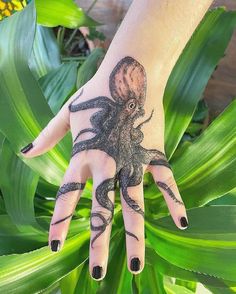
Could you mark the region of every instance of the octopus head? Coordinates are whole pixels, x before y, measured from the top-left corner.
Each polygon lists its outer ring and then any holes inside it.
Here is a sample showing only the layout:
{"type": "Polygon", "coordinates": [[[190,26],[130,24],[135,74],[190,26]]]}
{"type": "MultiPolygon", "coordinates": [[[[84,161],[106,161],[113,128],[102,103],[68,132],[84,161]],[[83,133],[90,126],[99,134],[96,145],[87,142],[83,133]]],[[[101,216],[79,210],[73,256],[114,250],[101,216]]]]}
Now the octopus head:
{"type": "Polygon", "coordinates": [[[115,101],[119,104],[125,105],[127,109],[132,112],[139,108],[143,107],[145,101],[146,93],[146,76],[144,68],[138,61],[129,56],[124,57],[115,67],[110,75],[109,84],[111,95],[115,101]]]}

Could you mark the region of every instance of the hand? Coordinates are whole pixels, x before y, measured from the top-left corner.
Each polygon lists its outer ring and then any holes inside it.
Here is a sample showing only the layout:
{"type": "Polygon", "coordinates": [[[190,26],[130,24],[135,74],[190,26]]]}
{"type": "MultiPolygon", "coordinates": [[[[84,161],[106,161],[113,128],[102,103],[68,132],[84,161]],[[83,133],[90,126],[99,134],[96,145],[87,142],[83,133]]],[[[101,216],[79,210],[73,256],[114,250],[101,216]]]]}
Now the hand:
{"type": "Polygon", "coordinates": [[[69,165],[57,194],[54,212],[50,225],[49,242],[53,251],[57,251],[58,247],[62,248],[65,241],[72,215],[88,178],[93,177],[93,190],[91,219],[90,262],[90,272],[93,278],[98,280],[103,279],[106,273],[109,249],[109,243],[114,207],[114,193],[116,182],[119,181],[121,196],[121,202],[125,226],[128,269],[133,273],[140,273],[144,267],[145,253],[143,178],[144,172],[151,172],[156,183],[163,194],[172,217],[177,227],[184,230],[188,225],[185,207],[180,195],[170,167],[164,153],[164,114],[161,100],[153,107],[145,103],[147,94],[147,79],[144,67],[132,57],[126,56],[117,62],[117,63],[103,84],[96,76],[74,94],[64,105],[59,112],[33,142],[21,150],[26,158],[35,157],[48,151],[71,129],[73,140],[73,148],[69,165]],[[60,241],[59,245],[56,240],[60,241]]]}

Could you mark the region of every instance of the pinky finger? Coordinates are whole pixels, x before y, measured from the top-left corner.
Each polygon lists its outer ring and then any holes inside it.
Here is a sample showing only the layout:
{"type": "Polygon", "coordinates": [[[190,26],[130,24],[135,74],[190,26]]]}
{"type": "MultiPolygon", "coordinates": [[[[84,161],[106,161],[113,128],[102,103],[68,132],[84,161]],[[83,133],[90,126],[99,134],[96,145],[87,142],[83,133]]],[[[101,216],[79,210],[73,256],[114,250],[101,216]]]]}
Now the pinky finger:
{"type": "Polygon", "coordinates": [[[160,165],[153,165],[150,170],[153,176],[155,182],[162,193],[164,197],[169,210],[174,222],[178,228],[182,229],[182,230],[187,228],[188,226],[188,220],[185,206],[178,189],[172,170],[166,166],[160,165]]]}

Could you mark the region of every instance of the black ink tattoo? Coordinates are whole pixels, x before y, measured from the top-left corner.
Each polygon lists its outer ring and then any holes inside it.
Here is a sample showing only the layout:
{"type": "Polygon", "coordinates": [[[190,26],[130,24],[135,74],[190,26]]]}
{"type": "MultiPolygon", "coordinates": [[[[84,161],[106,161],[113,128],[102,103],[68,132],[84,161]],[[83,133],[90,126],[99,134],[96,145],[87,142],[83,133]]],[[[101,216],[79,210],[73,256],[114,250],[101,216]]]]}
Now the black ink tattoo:
{"type": "Polygon", "coordinates": [[[68,216],[53,223],[50,224],[53,225],[54,225],[62,222],[71,217],[73,214],[72,214],[68,215],[68,216]]]}
{"type": "MultiPolygon", "coordinates": [[[[93,114],[90,119],[92,127],[84,129],[78,133],[74,140],[72,153],[72,157],[81,151],[95,149],[103,151],[114,159],[116,163],[116,171],[114,177],[105,180],[96,188],[95,197],[100,205],[111,213],[110,217],[107,219],[100,213],[91,213],[91,230],[100,232],[93,238],[91,244],[92,248],[94,242],[105,230],[107,225],[112,221],[114,206],[108,196],[108,192],[114,189],[115,181],[119,180],[123,198],[130,207],[144,218],[144,212],[140,206],[129,196],[128,187],[139,185],[142,181],[143,173],[143,169],[142,164],[163,165],[170,169],[170,167],[164,154],[156,149],[146,149],[140,145],[144,137],[141,127],[151,119],[154,111],[153,109],[148,118],[136,127],[133,126],[137,118],[145,116],[144,105],[146,97],[146,75],[144,67],[132,57],[127,56],[117,63],[109,78],[109,85],[110,93],[112,98],[101,96],[76,104],[75,103],[82,94],[83,90],[69,105],[70,112],[77,112],[83,110],[95,108],[100,108],[100,110],[93,114]],[[81,134],[92,131],[95,135],[91,138],[77,142],[81,134]],[[92,225],[92,219],[95,217],[102,219],[103,225],[97,226],[92,225]]],[[[135,234],[129,233],[129,234],[135,238],[135,234]]]]}
{"type": "Polygon", "coordinates": [[[139,241],[138,237],[134,234],[126,230],[125,231],[126,234],[132,236],[130,237],[134,237],[137,241],[139,241]]]}
{"type": "Polygon", "coordinates": [[[166,191],[171,198],[177,203],[181,205],[184,205],[184,203],[176,198],[176,197],[173,192],[168,186],[168,185],[162,182],[158,181],[157,183],[156,181],[157,186],[161,188],[166,191]]]}
{"type": "MultiPolygon", "coordinates": [[[[57,193],[55,200],[57,200],[60,196],[69,192],[79,190],[83,190],[85,186],[85,183],[71,182],[69,182],[60,187],[60,188],[57,193]]],[[[71,214],[53,223],[51,223],[51,225],[55,225],[64,221],[73,216],[73,214],[71,214]]]]}
{"type": "Polygon", "coordinates": [[[85,183],[81,183],[71,182],[69,183],[67,183],[60,187],[60,188],[57,193],[56,197],[56,201],[62,194],[65,194],[69,192],[79,190],[83,190],[85,186],[85,183]]]}

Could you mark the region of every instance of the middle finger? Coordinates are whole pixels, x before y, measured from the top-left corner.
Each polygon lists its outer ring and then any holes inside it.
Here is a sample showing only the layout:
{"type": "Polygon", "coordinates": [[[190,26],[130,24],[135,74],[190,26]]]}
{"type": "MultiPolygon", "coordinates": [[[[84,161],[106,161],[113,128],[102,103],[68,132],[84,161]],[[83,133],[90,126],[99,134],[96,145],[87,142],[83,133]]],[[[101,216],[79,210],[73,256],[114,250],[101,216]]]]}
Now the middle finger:
{"type": "Polygon", "coordinates": [[[144,268],[145,254],[145,240],[144,217],[144,208],[143,185],[143,167],[134,164],[132,170],[128,167],[123,168],[119,174],[120,191],[123,216],[125,226],[126,240],[126,244],[128,268],[132,273],[137,274],[141,272],[144,268]]]}

